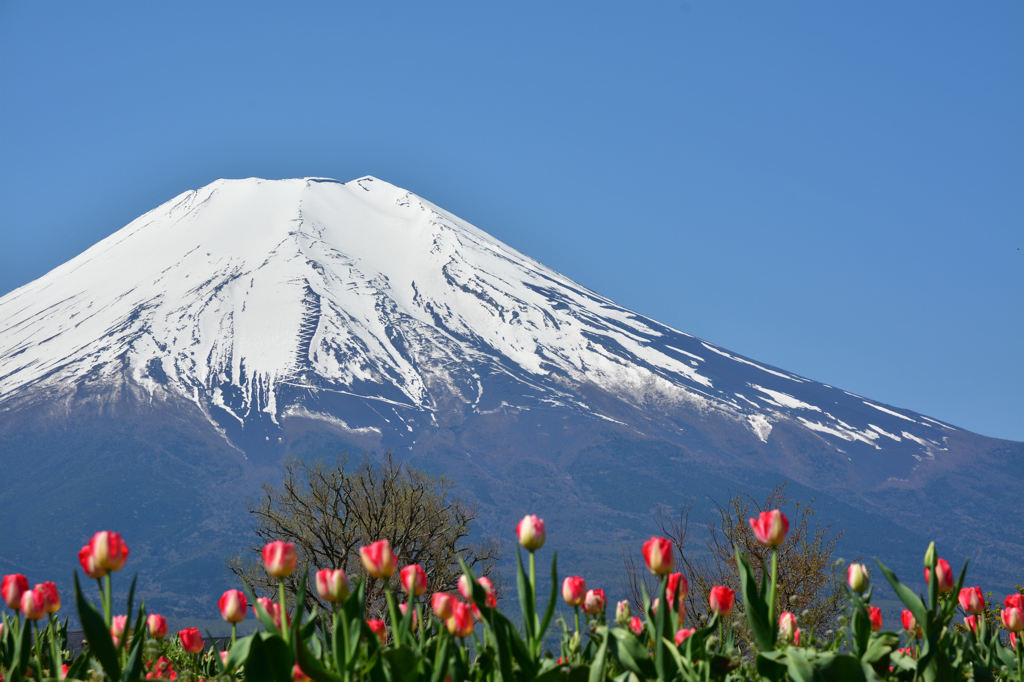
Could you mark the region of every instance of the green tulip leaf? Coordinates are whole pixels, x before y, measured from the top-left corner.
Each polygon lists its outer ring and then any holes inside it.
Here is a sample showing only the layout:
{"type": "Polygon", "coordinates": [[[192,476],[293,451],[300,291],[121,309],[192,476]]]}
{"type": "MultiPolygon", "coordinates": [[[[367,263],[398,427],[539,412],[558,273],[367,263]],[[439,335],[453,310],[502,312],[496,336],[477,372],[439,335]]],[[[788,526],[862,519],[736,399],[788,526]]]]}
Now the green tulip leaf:
{"type": "Polygon", "coordinates": [[[114,645],[108,628],[103,617],[85,597],[81,589],[76,571],[74,575],[74,585],[76,605],[80,620],[86,639],[89,643],[91,652],[112,682],[121,682],[121,672],[117,651],[114,645]]]}

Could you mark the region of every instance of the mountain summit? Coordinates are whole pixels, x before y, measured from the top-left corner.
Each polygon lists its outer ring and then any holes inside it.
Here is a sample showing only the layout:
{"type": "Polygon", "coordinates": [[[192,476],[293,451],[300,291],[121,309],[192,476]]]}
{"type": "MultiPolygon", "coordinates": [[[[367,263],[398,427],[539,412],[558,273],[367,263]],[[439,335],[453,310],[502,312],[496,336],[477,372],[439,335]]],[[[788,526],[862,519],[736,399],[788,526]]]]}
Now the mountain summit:
{"type": "Polygon", "coordinates": [[[392,449],[421,469],[447,476],[481,504],[480,531],[502,538],[525,512],[540,514],[567,535],[559,562],[615,581],[621,562],[615,538],[632,542],[651,531],[652,509],[724,498],[737,488],[755,494],[783,480],[798,499],[817,497],[822,520],[850,533],[843,541],[850,556],[888,555],[944,538],[947,558],[979,554],[992,579],[1011,585],[1024,545],[1024,526],[999,528],[1000,509],[1021,507],[1024,445],[976,435],[915,412],[879,403],[747,358],[618,306],[419,197],[373,177],[343,183],[323,178],[222,180],[175,197],[39,279],[0,298],[0,498],[8,523],[0,570],[24,572],[65,559],[97,528],[115,528],[138,538],[132,557],[152,569],[150,593],[171,602],[190,574],[217,594],[223,557],[248,543],[244,501],[279,474],[282,457],[324,458],[392,449]],[[23,499],[48,500],[47,506],[27,507],[23,499]]]}

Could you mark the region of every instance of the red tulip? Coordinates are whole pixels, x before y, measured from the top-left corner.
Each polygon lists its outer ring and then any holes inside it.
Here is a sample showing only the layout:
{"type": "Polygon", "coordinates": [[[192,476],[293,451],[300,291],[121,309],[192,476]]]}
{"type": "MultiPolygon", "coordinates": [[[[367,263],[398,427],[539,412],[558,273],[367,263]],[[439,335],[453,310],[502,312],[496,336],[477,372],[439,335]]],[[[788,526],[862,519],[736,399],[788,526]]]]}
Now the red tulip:
{"type": "Polygon", "coordinates": [[[245,619],[248,606],[246,595],[240,591],[231,589],[225,592],[219,600],[218,607],[225,621],[231,623],[238,623],[245,619]]]}
{"type": "Polygon", "coordinates": [[[29,586],[27,578],[23,575],[19,574],[5,575],[0,586],[3,598],[8,607],[16,611],[20,609],[21,603],[22,595],[29,590],[29,586]]]}
{"type": "Polygon", "coordinates": [[[912,647],[907,647],[905,648],[897,649],[896,652],[907,656],[911,658],[916,658],[916,650],[912,647]]]}
{"type": "Polygon", "coordinates": [[[107,573],[102,567],[98,565],[90,544],[82,547],[78,554],[79,559],[84,571],[88,577],[96,579],[104,577],[107,573]]]}
{"type": "MultiPolygon", "coordinates": [[[[680,625],[684,622],[686,615],[686,608],[684,603],[681,600],[678,605],[677,614],[677,624],[680,625]]],[[[660,603],[660,598],[655,598],[651,606],[652,614],[656,616],[660,603]]]]}
{"type": "MultiPolygon", "coordinates": [[[[416,610],[414,609],[412,613],[411,621],[411,625],[412,631],[416,631],[418,624],[418,615],[416,610]]],[[[399,608],[403,616],[407,613],[408,609],[408,603],[400,603],[399,608]]]]}
{"type": "Polygon", "coordinates": [[[674,558],[672,546],[668,539],[661,537],[653,537],[642,545],[642,553],[647,567],[650,572],[655,575],[664,575],[670,573],[674,567],[674,558]]]}
{"type": "Polygon", "coordinates": [[[721,586],[713,586],[709,595],[709,605],[712,611],[717,613],[721,616],[727,616],[732,613],[734,606],[735,594],[733,590],[727,587],[721,586]]]}
{"type": "Polygon", "coordinates": [[[290,576],[296,567],[297,561],[297,555],[294,543],[279,541],[267,543],[262,552],[263,562],[268,573],[273,577],[282,578],[290,576]]]}
{"type": "Polygon", "coordinates": [[[969,615],[964,618],[965,624],[970,631],[977,634],[977,615],[969,615]]]}
{"type": "Polygon", "coordinates": [[[125,615],[120,615],[112,617],[112,624],[110,630],[111,637],[115,646],[119,646],[122,639],[126,636],[126,631],[130,634],[128,627],[128,617],[125,615]]]}
{"type": "MultiPolygon", "coordinates": [[[[494,585],[487,577],[482,576],[477,578],[477,582],[484,590],[486,594],[485,601],[485,605],[491,608],[496,608],[496,599],[494,585]]],[[[468,601],[472,602],[471,591],[469,577],[464,574],[460,576],[457,584],[460,595],[468,601]]]]}
{"type": "Polygon", "coordinates": [[[311,682],[311,678],[304,673],[300,667],[298,662],[296,662],[293,667],[292,678],[293,682],[311,682]]]}
{"type": "Polygon", "coordinates": [[[389,578],[396,571],[397,560],[387,539],[382,539],[367,546],[359,548],[360,556],[365,571],[373,578],[389,578]]]}
{"type": "Polygon", "coordinates": [[[387,640],[387,630],[384,621],[377,619],[373,619],[365,622],[371,631],[375,634],[381,645],[385,645],[387,640]]]}
{"type": "Polygon", "coordinates": [[[675,644],[680,645],[689,637],[695,633],[695,629],[682,628],[678,630],[675,634],[675,644]]]}
{"type": "Polygon", "coordinates": [[[760,512],[758,519],[750,518],[749,523],[754,533],[756,540],[761,544],[767,546],[778,546],[782,544],[787,534],[789,525],[788,518],[778,509],[760,512]]]}
{"type": "Polygon", "coordinates": [[[644,629],[643,621],[637,616],[633,616],[629,622],[629,628],[636,636],[640,636],[644,629]]]}
{"type": "Polygon", "coordinates": [[[904,609],[901,614],[901,620],[903,628],[907,631],[913,634],[916,639],[922,635],[922,631],[913,614],[910,610],[904,609]]]}
{"type": "Polygon", "coordinates": [[[322,569],[316,573],[315,578],[317,590],[321,598],[328,602],[334,602],[343,601],[348,598],[350,592],[350,588],[346,574],[342,569],[322,569]]]}
{"type": "Polygon", "coordinates": [[[851,590],[860,594],[866,591],[869,585],[869,578],[867,569],[865,565],[861,563],[851,563],[848,568],[847,575],[847,583],[851,590]]]}
{"type": "Polygon", "coordinates": [[[402,588],[406,593],[412,596],[420,596],[426,592],[427,588],[427,578],[424,569],[418,563],[404,567],[400,572],[400,580],[402,588]]]}
{"type": "Polygon", "coordinates": [[[446,626],[451,634],[463,638],[470,636],[473,632],[474,622],[471,607],[467,604],[462,602],[456,602],[452,608],[452,616],[446,620],[446,626]]]}
{"type": "Polygon", "coordinates": [[[530,552],[534,552],[542,547],[546,539],[544,521],[535,515],[527,515],[516,525],[516,531],[520,544],[530,552]]]}
{"type": "Polygon", "coordinates": [[[575,576],[564,578],[562,589],[562,594],[564,599],[568,605],[576,607],[581,605],[585,598],[587,589],[585,580],[581,577],[575,576]]]}
{"type": "Polygon", "coordinates": [[[1012,649],[1017,650],[1017,644],[1018,638],[1017,633],[1011,632],[1009,636],[1010,645],[1012,649]]]}
{"type": "MultiPolygon", "coordinates": [[[[258,597],[257,601],[273,620],[275,627],[282,630],[282,609],[280,605],[273,602],[270,598],[264,597],[258,597]]],[[[288,620],[286,616],[284,626],[288,628],[288,620]]],[[[254,605],[253,610],[258,615],[254,605]]]]}
{"type": "Polygon", "coordinates": [[[1012,607],[1020,609],[1024,612],[1024,594],[1016,593],[1007,596],[1003,603],[1007,607],[1012,607]]]}
{"type": "Polygon", "coordinates": [[[962,609],[969,614],[974,615],[982,613],[985,607],[985,601],[980,587],[969,587],[961,589],[957,599],[962,609]]]}
{"type": "Polygon", "coordinates": [[[200,632],[197,628],[191,627],[179,631],[178,635],[183,648],[187,653],[194,654],[202,652],[205,646],[203,639],[200,632]]]}
{"type": "Polygon", "coordinates": [[[582,605],[582,609],[586,614],[594,616],[604,613],[606,606],[606,599],[605,592],[600,589],[593,589],[587,591],[582,605]]]}
{"type": "Polygon", "coordinates": [[[153,613],[147,617],[147,623],[150,635],[156,639],[162,639],[166,637],[168,633],[168,625],[166,619],[161,615],[153,613]]]}
{"type": "Polygon", "coordinates": [[[878,631],[881,629],[883,622],[882,612],[880,608],[875,606],[868,606],[866,608],[871,626],[872,631],[878,631]]]}
{"type": "MultiPolygon", "coordinates": [[[[939,558],[936,563],[936,571],[938,578],[938,589],[940,593],[944,593],[952,591],[955,585],[952,570],[949,564],[946,560],[939,558]]],[[[926,583],[929,582],[929,578],[930,568],[924,568],[926,583]]]]}
{"type": "Polygon", "coordinates": [[[61,599],[56,586],[53,582],[48,581],[37,585],[34,588],[42,592],[46,601],[46,609],[47,613],[55,613],[61,608],[61,599]]]}
{"type": "Polygon", "coordinates": [[[452,595],[442,592],[435,592],[431,598],[431,606],[434,613],[438,619],[444,621],[451,617],[456,600],[452,595]]]}
{"type": "Polygon", "coordinates": [[[786,611],[779,615],[778,638],[782,641],[788,643],[793,641],[798,629],[797,625],[796,616],[791,612],[786,611]]]}
{"type": "Polygon", "coordinates": [[[670,607],[674,606],[675,598],[685,599],[688,595],[689,587],[687,579],[680,573],[671,573],[668,578],[666,597],[668,603],[670,607]]]}
{"type": "Polygon", "coordinates": [[[129,551],[120,534],[110,531],[101,531],[96,533],[90,541],[89,546],[95,561],[95,565],[107,572],[116,572],[123,567],[129,555],[129,551]]]}
{"type": "Polygon", "coordinates": [[[44,617],[47,613],[46,606],[46,596],[42,590],[37,589],[27,590],[21,594],[21,611],[28,620],[38,620],[44,617]]]}
{"type": "Polygon", "coordinates": [[[1004,608],[1001,612],[1001,619],[1005,628],[1011,632],[1020,632],[1024,627],[1024,611],[1014,606],[1004,608]]]}

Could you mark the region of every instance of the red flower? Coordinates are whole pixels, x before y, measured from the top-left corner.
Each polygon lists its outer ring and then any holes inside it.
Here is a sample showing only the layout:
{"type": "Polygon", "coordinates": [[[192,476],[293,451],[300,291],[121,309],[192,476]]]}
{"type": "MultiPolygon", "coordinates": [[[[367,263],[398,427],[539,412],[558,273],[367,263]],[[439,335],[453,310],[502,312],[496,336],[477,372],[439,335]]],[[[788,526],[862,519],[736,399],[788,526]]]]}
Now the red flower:
{"type": "Polygon", "coordinates": [[[321,598],[329,602],[334,602],[343,601],[348,598],[350,591],[348,580],[345,572],[341,569],[322,569],[316,573],[315,577],[317,589],[321,598]]]}
{"type": "Polygon", "coordinates": [[[642,553],[647,567],[650,572],[655,575],[664,575],[670,573],[674,567],[674,558],[672,546],[668,539],[661,537],[653,537],[642,545],[642,553]]]}
{"type": "Polygon", "coordinates": [[[395,572],[397,565],[397,560],[388,540],[382,539],[368,546],[359,548],[360,556],[365,571],[373,578],[389,578],[395,572]]]}
{"type": "Polygon", "coordinates": [[[179,638],[184,649],[187,653],[194,654],[203,651],[205,644],[198,628],[186,628],[178,632],[179,638]]]}
{"type": "Polygon", "coordinates": [[[721,616],[727,616],[732,613],[734,606],[735,594],[733,590],[727,587],[721,586],[713,586],[709,595],[709,605],[712,611],[717,613],[721,616]]]}
{"type": "Polygon", "coordinates": [[[446,620],[446,626],[451,634],[463,638],[470,636],[473,632],[474,622],[471,607],[467,604],[462,602],[457,602],[453,605],[451,617],[446,620]]]}
{"type": "Polygon", "coordinates": [[[633,616],[629,622],[629,628],[635,635],[640,636],[644,629],[643,623],[639,617],[633,616]]]}
{"type": "Polygon", "coordinates": [[[868,606],[866,608],[871,626],[872,631],[878,631],[882,628],[883,620],[881,608],[874,606],[868,606]]]}
{"type": "Polygon", "coordinates": [[[1007,596],[1003,603],[1007,607],[1012,607],[1020,609],[1024,612],[1024,594],[1016,593],[1007,596]]]}
{"type": "Polygon", "coordinates": [[[799,629],[797,626],[796,616],[791,612],[786,612],[780,613],[778,631],[778,636],[781,641],[786,643],[793,642],[799,629]]]}
{"type": "Polygon", "coordinates": [[[974,615],[980,614],[984,611],[985,601],[980,587],[961,588],[958,598],[959,603],[962,609],[969,614],[974,615]]]}
{"type": "Polygon", "coordinates": [[[20,609],[22,596],[25,592],[29,590],[29,585],[26,576],[19,574],[4,575],[0,589],[4,602],[12,609],[16,611],[20,609]]]}
{"type": "Polygon", "coordinates": [[[306,675],[302,670],[297,661],[293,666],[292,678],[293,682],[310,682],[311,678],[306,675]]]}
{"type": "Polygon", "coordinates": [[[28,620],[38,620],[44,617],[47,612],[47,608],[46,597],[43,591],[37,588],[23,592],[21,596],[21,611],[28,620]]]}
{"type": "Polygon", "coordinates": [[[683,628],[678,630],[675,635],[675,642],[678,646],[689,637],[697,630],[693,629],[683,628]]]}
{"type": "Polygon", "coordinates": [[[400,580],[402,588],[406,593],[412,596],[420,596],[426,592],[427,588],[427,578],[424,569],[418,563],[404,567],[400,572],[400,580]]]}
{"type": "Polygon", "coordinates": [[[530,552],[534,552],[542,547],[546,539],[544,521],[535,515],[527,515],[516,525],[516,531],[520,544],[530,552]]]}
{"type": "Polygon", "coordinates": [[[56,586],[53,582],[47,582],[35,585],[35,589],[41,591],[44,595],[46,602],[46,609],[47,613],[55,613],[61,608],[61,599],[56,586]]]}
{"type": "Polygon", "coordinates": [[[1021,631],[1024,627],[1024,611],[1016,606],[1010,606],[1005,608],[1001,612],[1001,619],[1005,628],[1012,633],[1021,631]]]}
{"type": "Polygon", "coordinates": [[[278,578],[288,577],[295,569],[297,562],[297,555],[294,543],[276,541],[267,544],[262,551],[262,558],[268,573],[272,576],[278,578]]]}
{"type": "Polygon", "coordinates": [[[914,635],[915,639],[921,637],[922,631],[911,611],[904,609],[901,614],[901,620],[903,628],[914,635]]]}
{"type": "Polygon", "coordinates": [[[755,535],[756,540],[761,544],[767,546],[778,546],[782,544],[787,534],[789,525],[788,518],[778,509],[760,512],[758,519],[750,518],[749,523],[755,535]]]}
{"type": "Polygon", "coordinates": [[[107,572],[102,567],[98,565],[94,556],[90,544],[82,547],[78,554],[79,559],[84,571],[88,577],[96,579],[104,577],[107,572]]]}
{"type": "MultiPolygon", "coordinates": [[[[418,615],[415,609],[412,612],[411,623],[411,627],[414,632],[418,628],[418,615]]],[[[403,616],[407,613],[408,609],[408,603],[400,603],[399,608],[403,616]]]]}
{"type": "Polygon", "coordinates": [[[123,567],[129,555],[129,551],[120,534],[112,531],[101,531],[96,533],[90,541],[89,546],[97,567],[107,572],[116,572],[123,567]]]}
{"type": "MultiPolygon", "coordinates": [[[[936,571],[938,578],[938,589],[940,593],[944,593],[952,591],[955,586],[952,570],[949,564],[946,560],[939,558],[936,563],[936,571]]],[[[926,584],[930,579],[929,575],[930,570],[927,566],[924,570],[925,574],[926,584]]]]}
{"type": "Polygon", "coordinates": [[[667,601],[671,608],[674,605],[676,598],[685,599],[688,595],[689,588],[687,579],[680,573],[673,573],[669,575],[667,586],[666,595],[667,601]]]}
{"type": "Polygon", "coordinates": [[[385,622],[377,619],[373,619],[366,622],[371,631],[375,634],[381,645],[386,644],[387,638],[387,632],[385,622]]]}
{"type": "Polygon", "coordinates": [[[567,604],[571,606],[577,607],[583,604],[586,594],[587,589],[585,580],[581,577],[577,576],[571,576],[564,579],[562,589],[562,595],[567,604]]]}
{"type": "Polygon", "coordinates": [[[119,646],[121,641],[126,635],[128,624],[128,617],[125,615],[120,615],[112,617],[112,624],[110,630],[111,637],[115,646],[119,646]]]}
{"type": "Polygon", "coordinates": [[[431,606],[434,613],[438,619],[444,621],[451,617],[454,605],[456,600],[452,595],[442,592],[435,592],[431,598],[431,606]]]}
{"type": "MultiPolygon", "coordinates": [[[[491,608],[496,608],[496,597],[494,594],[494,584],[487,578],[483,576],[477,579],[478,584],[483,588],[486,594],[485,605],[491,608]]],[[[464,574],[460,576],[457,584],[460,595],[468,601],[472,601],[470,582],[469,577],[464,574]]]]}
{"type": "Polygon", "coordinates": [[[245,619],[248,607],[248,603],[245,594],[238,590],[228,590],[219,598],[218,607],[224,620],[230,623],[238,623],[245,619]]]}
{"type": "Polygon", "coordinates": [[[165,617],[154,613],[148,616],[147,623],[150,635],[156,639],[162,639],[166,637],[168,633],[168,625],[165,617]]]}
{"type": "MultiPolygon", "coordinates": [[[[261,606],[273,620],[275,627],[282,630],[282,611],[281,606],[270,599],[266,597],[258,597],[257,601],[261,606]]],[[[284,627],[288,627],[288,621],[287,616],[285,618],[284,627]]],[[[254,605],[253,610],[258,615],[254,605]]]]}
{"type": "Polygon", "coordinates": [[[977,633],[977,615],[969,615],[964,618],[965,624],[972,633],[977,633]]]}
{"type": "Polygon", "coordinates": [[[605,592],[600,589],[593,589],[587,591],[583,602],[582,609],[586,614],[594,616],[604,613],[606,605],[606,599],[605,592]]]}

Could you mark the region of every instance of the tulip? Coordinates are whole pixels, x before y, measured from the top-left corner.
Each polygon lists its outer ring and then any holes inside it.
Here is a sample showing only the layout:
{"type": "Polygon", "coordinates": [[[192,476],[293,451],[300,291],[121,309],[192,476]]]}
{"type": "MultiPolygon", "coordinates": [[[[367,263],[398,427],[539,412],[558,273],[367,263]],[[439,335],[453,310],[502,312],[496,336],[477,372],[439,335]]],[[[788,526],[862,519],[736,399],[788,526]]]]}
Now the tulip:
{"type": "Polygon", "coordinates": [[[300,666],[298,662],[296,662],[293,667],[292,678],[293,682],[311,682],[311,678],[304,673],[300,666]]]}
{"type": "Polygon", "coordinates": [[[119,646],[121,641],[125,636],[128,625],[128,617],[125,615],[121,615],[112,617],[112,622],[110,630],[111,637],[115,646],[119,646]]]}
{"type": "Polygon", "coordinates": [[[868,606],[866,607],[872,631],[879,631],[881,628],[883,623],[882,612],[880,608],[875,606],[868,606]]]}
{"type": "MultiPolygon", "coordinates": [[[[684,622],[686,615],[686,608],[684,603],[680,601],[678,606],[677,615],[677,624],[680,625],[684,622]]],[[[655,598],[651,606],[652,614],[656,615],[660,604],[660,598],[655,598]]]]}
{"type": "Polygon", "coordinates": [[[376,636],[381,646],[386,645],[387,637],[387,630],[384,621],[377,619],[366,620],[366,623],[369,628],[376,636]]]}
{"type": "Polygon", "coordinates": [[[779,618],[778,637],[782,642],[789,643],[793,641],[796,635],[798,629],[795,615],[791,612],[786,611],[781,614],[779,618]]]}
{"type": "Polygon", "coordinates": [[[279,541],[267,543],[262,552],[262,558],[267,572],[272,576],[280,579],[291,575],[297,565],[297,555],[294,543],[279,541]]]}
{"type": "Polygon", "coordinates": [[[985,607],[985,601],[980,587],[967,587],[960,590],[958,597],[959,604],[963,610],[969,614],[974,615],[982,613],[985,607]]]}
{"type": "Polygon", "coordinates": [[[1010,645],[1012,649],[1017,650],[1017,642],[1018,640],[1017,633],[1011,632],[1009,636],[1010,645]]]}
{"type": "Polygon", "coordinates": [[[46,601],[46,609],[47,613],[55,613],[61,608],[61,599],[56,586],[53,582],[48,581],[37,585],[34,588],[42,592],[46,601]]]}
{"type": "Polygon", "coordinates": [[[642,553],[647,567],[650,572],[655,575],[664,575],[672,572],[674,565],[674,558],[672,546],[668,539],[661,537],[653,537],[642,545],[642,553]]]}
{"type": "Polygon", "coordinates": [[[643,623],[639,617],[633,616],[629,622],[629,628],[636,636],[640,636],[643,631],[644,627],[643,623]]]}
{"type": "Polygon", "coordinates": [[[483,617],[481,612],[475,603],[470,602],[470,606],[474,620],[478,622],[483,622],[483,617]]]}
{"type": "Polygon", "coordinates": [[[970,631],[976,634],[977,632],[977,615],[969,615],[964,618],[965,624],[970,631]]]}
{"type": "Polygon", "coordinates": [[[682,628],[678,630],[675,634],[675,644],[680,645],[689,637],[695,633],[695,629],[682,628]]]}
{"type": "Polygon", "coordinates": [[[904,609],[901,614],[901,620],[903,628],[907,631],[913,634],[914,638],[919,638],[921,636],[922,632],[920,627],[911,611],[904,609]]]}
{"type": "Polygon", "coordinates": [[[234,624],[242,621],[245,619],[248,606],[246,595],[240,591],[232,589],[225,592],[219,600],[218,607],[225,621],[234,624]]]}
{"type": "Polygon", "coordinates": [[[440,620],[445,621],[451,617],[456,599],[452,595],[442,592],[435,592],[431,598],[431,607],[436,617],[440,620]]]}
{"type": "Polygon", "coordinates": [[[405,592],[411,596],[420,596],[426,592],[427,588],[427,578],[424,569],[419,564],[415,564],[404,567],[400,572],[400,580],[402,588],[405,592]]]}
{"type": "Polygon", "coordinates": [[[1015,594],[1007,596],[1003,603],[1007,607],[1014,607],[1024,611],[1024,594],[1016,593],[1015,594]]]}
{"type": "Polygon", "coordinates": [[[667,586],[666,599],[671,608],[674,604],[676,598],[685,599],[688,595],[689,587],[687,579],[680,573],[673,573],[669,575],[667,586]]]}
{"type": "MultiPolygon", "coordinates": [[[[412,619],[411,625],[412,631],[416,631],[418,624],[418,615],[415,609],[412,612],[411,620],[412,619]]],[[[408,609],[408,603],[400,603],[399,608],[403,616],[407,613],[408,609]]]]}
{"type": "Polygon", "coordinates": [[[4,575],[0,589],[4,601],[8,607],[16,611],[20,609],[23,594],[29,590],[29,585],[26,576],[19,574],[4,575]]]}
{"type": "Polygon", "coordinates": [[[787,534],[789,525],[788,518],[778,509],[760,512],[758,519],[750,518],[749,523],[754,533],[756,539],[761,545],[775,547],[782,544],[787,534]]]}
{"type": "Polygon", "coordinates": [[[847,573],[847,583],[850,589],[856,593],[861,594],[866,591],[869,585],[869,578],[866,566],[861,563],[851,563],[848,568],[847,573]]]}
{"type": "Polygon", "coordinates": [[[345,572],[341,569],[322,569],[315,574],[316,586],[320,597],[327,602],[337,602],[346,600],[350,593],[350,586],[345,572]]]}
{"type": "Polygon", "coordinates": [[[166,619],[161,615],[153,613],[147,617],[147,624],[150,635],[156,639],[162,639],[166,637],[168,633],[168,625],[166,619]]]}
{"type": "Polygon", "coordinates": [[[38,620],[42,618],[47,614],[46,603],[46,596],[42,590],[36,588],[22,593],[20,607],[21,611],[28,620],[38,620]]]}
{"type": "Polygon", "coordinates": [[[603,614],[606,607],[606,599],[605,592],[600,589],[593,589],[587,591],[582,605],[582,609],[586,615],[596,616],[603,614]]]}
{"type": "Polygon", "coordinates": [[[451,634],[463,638],[470,636],[473,632],[474,624],[472,613],[470,606],[463,602],[456,602],[452,608],[452,615],[446,621],[446,626],[451,634]]]}
{"type": "Polygon", "coordinates": [[[616,615],[615,619],[617,624],[624,627],[628,624],[632,616],[630,602],[627,600],[622,600],[617,603],[616,608],[616,615]]]}
{"type": "Polygon", "coordinates": [[[520,544],[528,551],[533,552],[539,549],[543,546],[546,539],[544,521],[535,515],[527,515],[516,525],[516,531],[520,544]]]}
{"type": "Polygon", "coordinates": [[[1004,608],[1001,612],[1001,619],[1004,626],[1009,632],[1020,632],[1024,627],[1024,611],[1016,606],[1011,606],[1004,608]]]}
{"type": "Polygon", "coordinates": [[[88,577],[96,579],[103,577],[108,573],[97,563],[90,544],[82,547],[78,554],[79,560],[85,573],[88,577]]]}
{"type": "MultiPolygon", "coordinates": [[[[266,597],[258,597],[257,601],[264,610],[273,620],[274,624],[278,629],[282,629],[282,611],[281,606],[270,599],[266,597]]],[[[254,613],[259,614],[253,606],[254,613]]],[[[285,627],[287,627],[287,617],[285,623],[285,627]]]]}
{"type": "Polygon", "coordinates": [[[223,668],[227,668],[227,665],[229,657],[229,651],[220,651],[219,654],[223,668]]]}
{"type": "MultiPolygon", "coordinates": [[[[486,594],[485,601],[485,605],[491,608],[496,608],[496,599],[494,586],[490,579],[483,577],[477,578],[477,582],[484,590],[486,594]]],[[[468,601],[472,602],[471,587],[470,578],[464,574],[460,576],[457,584],[460,595],[468,601]]]]}
{"type": "Polygon", "coordinates": [[[916,650],[912,647],[907,647],[905,648],[897,649],[896,652],[907,656],[911,658],[916,658],[916,650]]]}
{"type": "Polygon", "coordinates": [[[709,605],[712,611],[717,613],[721,616],[728,616],[732,613],[734,606],[735,594],[733,590],[727,587],[721,586],[713,586],[709,595],[709,605]]]}
{"type": "Polygon", "coordinates": [[[110,531],[101,531],[96,533],[90,541],[89,546],[97,566],[107,572],[116,572],[123,567],[130,552],[120,534],[110,531]]]}
{"type": "MultiPolygon", "coordinates": [[[[936,562],[936,572],[938,579],[938,589],[940,593],[944,593],[952,591],[955,585],[952,570],[949,564],[946,560],[939,558],[936,562]]],[[[930,569],[925,567],[925,577],[927,583],[929,579],[930,569]]]]}
{"type": "Polygon", "coordinates": [[[389,578],[395,572],[397,560],[387,539],[382,539],[368,546],[360,548],[359,553],[365,571],[373,578],[389,578]]]}
{"type": "Polygon", "coordinates": [[[580,606],[583,602],[585,598],[587,589],[585,580],[581,577],[575,576],[564,578],[562,589],[562,595],[567,604],[574,607],[580,606]]]}
{"type": "Polygon", "coordinates": [[[203,651],[205,644],[199,630],[193,627],[189,627],[179,631],[178,635],[183,648],[187,653],[196,654],[203,651]]]}
{"type": "Polygon", "coordinates": [[[925,567],[929,567],[935,562],[937,557],[937,552],[934,540],[929,545],[926,551],[923,562],[925,567]]]}

